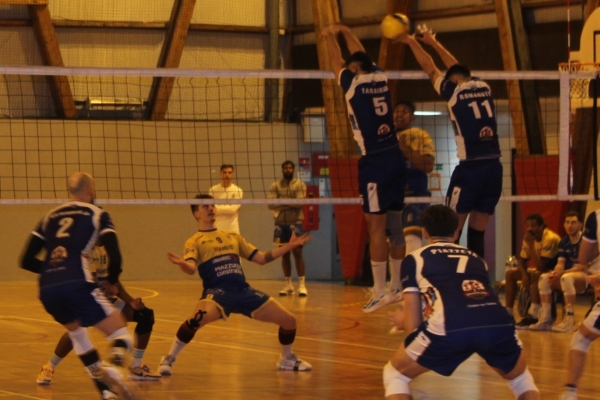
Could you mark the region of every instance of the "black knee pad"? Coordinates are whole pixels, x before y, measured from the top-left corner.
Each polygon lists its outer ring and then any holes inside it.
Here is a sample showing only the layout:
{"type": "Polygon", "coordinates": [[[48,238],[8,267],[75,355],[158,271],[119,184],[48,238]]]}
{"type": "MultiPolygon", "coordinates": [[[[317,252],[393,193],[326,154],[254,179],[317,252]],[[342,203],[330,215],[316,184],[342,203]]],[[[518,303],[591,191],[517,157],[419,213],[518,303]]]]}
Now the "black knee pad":
{"type": "Polygon", "coordinates": [[[133,321],[138,323],[135,328],[135,333],[141,335],[151,333],[155,322],[154,315],[154,310],[147,308],[145,308],[141,310],[135,310],[133,314],[133,321]]]}
{"type": "Polygon", "coordinates": [[[202,320],[204,315],[208,313],[207,312],[203,310],[198,310],[198,312],[190,319],[186,321],[187,326],[191,329],[195,331],[199,329],[202,320]]]}

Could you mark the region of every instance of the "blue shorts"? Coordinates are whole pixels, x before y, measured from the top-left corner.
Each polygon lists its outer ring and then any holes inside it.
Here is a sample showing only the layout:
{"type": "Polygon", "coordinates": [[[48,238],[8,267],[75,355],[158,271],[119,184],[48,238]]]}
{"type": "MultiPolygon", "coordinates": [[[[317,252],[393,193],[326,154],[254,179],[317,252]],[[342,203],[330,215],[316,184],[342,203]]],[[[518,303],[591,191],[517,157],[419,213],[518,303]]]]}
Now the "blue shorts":
{"type": "Polygon", "coordinates": [[[98,287],[96,283],[92,283],[82,281],[49,286],[40,288],[40,299],[47,312],[58,322],[64,325],[78,320],[82,327],[94,326],[111,314],[115,309],[111,302],[98,287]]]}
{"type": "Polygon", "coordinates": [[[600,334],[600,301],[597,301],[583,322],[584,325],[595,333],[600,334]]]}
{"type": "Polygon", "coordinates": [[[201,300],[209,300],[215,302],[221,311],[221,315],[226,319],[231,313],[241,314],[251,318],[270,301],[271,297],[262,292],[251,287],[239,290],[211,289],[204,290],[201,300]]]}
{"type": "Polygon", "coordinates": [[[499,369],[505,373],[509,372],[514,368],[521,353],[521,345],[514,326],[508,326],[474,329],[450,333],[445,336],[434,335],[425,329],[425,324],[421,324],[419,328],[405,338],[405,352],[420,365],[444,376],[450,376],[459,365],[475,353],[481,356],[491,367],[499,369]]]}
{"type": "Polygon", "coordinates": [[[301,236],[304,232],[302,228],[302,224],[275,224],[273,242],[275,245],[280,246],[289,242],[291,238],[293,232],[295,232],[296,236],[301,236]]]}
{"type": "Polygon", "coordinates": [[[405,205],[402,214],[402,224],[403,228],[414,226],[420,227],[421,225],[420,223],[421,217],[424,212],[430,205],[430,203],[410,203],[405,205]]]}
{"type": "Polygon", "coordinates": [[[358,164],[359,192],[362,199],[363,210],[365,213],[378,214],[384,214],[389,210],[399,211],[403,209],[407,174],[407,170],[404,156],[398,147],[377,153],[361,157],[358,164]]]}
{"type": "Polygon", "coordinates": [[[492,215],[499,200],[502,193],[502,179],[503,169],[502,165],[498,159],[489,159],[487,160],[463,161],[457,165],[452,174],[446,197],[446,205],[453,209],[459,214],[464,214],[474,211],[492,215]]]}

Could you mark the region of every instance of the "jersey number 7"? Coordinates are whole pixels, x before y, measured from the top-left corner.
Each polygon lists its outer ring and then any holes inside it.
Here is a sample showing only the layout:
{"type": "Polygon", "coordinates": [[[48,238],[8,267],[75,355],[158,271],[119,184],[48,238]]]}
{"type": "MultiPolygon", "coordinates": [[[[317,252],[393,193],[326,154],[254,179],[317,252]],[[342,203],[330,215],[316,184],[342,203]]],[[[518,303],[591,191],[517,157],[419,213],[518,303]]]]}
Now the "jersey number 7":
{"type": "Polygon", "coordinates": [[[454,258],[458,259],[458,263],[456,272],[459,273],[465,273],[469,257],[465,255],[448,255],[448,258],[454,258]]]}

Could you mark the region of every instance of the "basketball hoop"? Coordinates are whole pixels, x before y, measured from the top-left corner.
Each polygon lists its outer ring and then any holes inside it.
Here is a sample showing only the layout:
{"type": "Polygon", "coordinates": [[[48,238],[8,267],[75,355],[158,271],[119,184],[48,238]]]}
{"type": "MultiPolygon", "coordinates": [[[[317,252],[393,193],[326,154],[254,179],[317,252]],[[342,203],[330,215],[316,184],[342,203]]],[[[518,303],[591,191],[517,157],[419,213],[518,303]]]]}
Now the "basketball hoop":
{"type": "MultiPolygon", "coordinates": [[[[570,80],[570,94],[571,108],[592,107],[592,98],[590,95],[590,82],[593,78],[576,78],[570,80]]],[[[588,62],[572,62],[570,63],[559,63],[558,67],[559,71],[565,71],[570,73],[581,72],[596,72],[600,73],[600,63],[588,62]]]]}

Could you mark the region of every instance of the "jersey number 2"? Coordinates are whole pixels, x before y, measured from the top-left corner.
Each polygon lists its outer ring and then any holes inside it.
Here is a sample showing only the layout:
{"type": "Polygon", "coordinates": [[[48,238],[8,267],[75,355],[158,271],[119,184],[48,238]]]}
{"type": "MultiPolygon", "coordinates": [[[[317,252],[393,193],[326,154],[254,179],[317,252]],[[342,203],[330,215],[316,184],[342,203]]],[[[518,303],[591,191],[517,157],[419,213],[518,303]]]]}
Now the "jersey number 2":
{"type": "Polygon", "coordinates": [[[68,218],[64,218],[60,219],[58,223],[59,223],[60,227],[56,233],[56,237],[59,238],[69,237],[71,235],[67,232],[73,223],[73,219],[66,217],[68,218]]]}
{"type": "Polygon", "coordinates": [[[374,97],[373,100],[375,111],[376,114],[382,116],[387,114],[388,112],[388,106],[386,102],[385,101],[385,97],[374,97]]]}
{"type": "Polygon", "coordinates": [[[456,272],[459,273],[465,273],[469,257],[465,255],[448,255],[448,258],[454,258],[458,259],[458,264],[456,272]]]}
{"type": "MultiPolygon", "coordinates": [[[[476,119],[481,119],[482,115],[481,114],[480,107],[476,100],[468,104],[469,107],[471,107],[474,113],[476,119]]],[[[489,102],[489,100],[486,100],[481,103],[481,105],[487,112],[488,119],[493,117],[493,112],[489,102]]]]}

